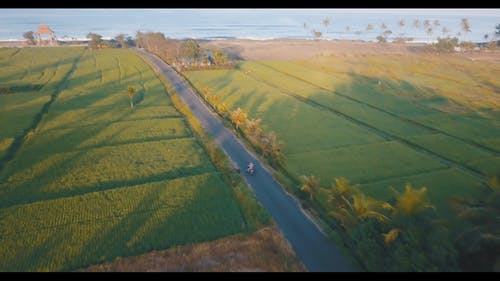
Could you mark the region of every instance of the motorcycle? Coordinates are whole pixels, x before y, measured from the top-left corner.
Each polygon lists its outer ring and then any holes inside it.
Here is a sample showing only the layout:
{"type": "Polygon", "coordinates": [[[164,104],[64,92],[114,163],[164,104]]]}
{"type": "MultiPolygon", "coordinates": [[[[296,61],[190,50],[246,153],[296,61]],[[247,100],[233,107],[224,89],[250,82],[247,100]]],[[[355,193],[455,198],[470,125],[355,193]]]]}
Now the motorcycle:
{"type": "Polygon", "coordinates": [[[252,166],[248,165],[247,168],[247,173],[250,175],[254,175],[255,173],[255,168],[254,168],[252,164],[252,166]]]}

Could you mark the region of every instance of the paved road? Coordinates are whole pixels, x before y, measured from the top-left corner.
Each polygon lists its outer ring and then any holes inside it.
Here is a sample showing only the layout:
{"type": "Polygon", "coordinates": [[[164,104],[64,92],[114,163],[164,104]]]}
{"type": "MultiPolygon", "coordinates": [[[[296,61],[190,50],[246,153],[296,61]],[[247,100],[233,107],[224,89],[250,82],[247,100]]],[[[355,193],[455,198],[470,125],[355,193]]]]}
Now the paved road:
{"type": "Polygon", "coordinates": [[[242,173],[253,190],[257,198],[271,215],[284,235],[291,244],[299,258],[309,271],[357,271],[341,254],[337,247],[323,235],[317,227],[302,211],[296,201],[292,199],[274,179],[268,171],[263,169],[259,160],[252,156],[232,132],[224,126],[215,114],[201,101],[199,97],[173,69],[156,56],[141,50],[136,50],[147,57],[159,68],[172,84],[182,100],[189,108],[206,129],[222,147],[236,165],[244,171],[247,163],[254,161],[256,173],[252,176],[242,173]]]}

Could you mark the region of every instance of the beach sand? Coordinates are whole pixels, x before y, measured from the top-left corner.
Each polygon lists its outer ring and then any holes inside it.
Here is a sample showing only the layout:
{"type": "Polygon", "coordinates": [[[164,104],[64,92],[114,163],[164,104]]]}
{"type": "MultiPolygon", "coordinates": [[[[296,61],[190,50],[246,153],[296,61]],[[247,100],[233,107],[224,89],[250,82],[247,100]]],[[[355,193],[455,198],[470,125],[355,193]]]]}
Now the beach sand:
{"type": "MultiPolygon", "coordinates": [[[[264,40],[250,40],[234,39],[227,40],[200,41],[200,46],[207,48],[216,47],[220,48],[228,55],[229,59],[244,60],[297,60],[310,58],[316,56],[342,55],[346,56],[353,55],[382,55],[387,54],[410,55],[417,56],[423,52],[430,53],[434,53],[427,44],[419,43],[389,43],[383,44],[375,42],[370,42],[346,40],[310,40],[288,39],[264,40]]],[[[500,53],[498,50],[493,52],[489,51],[479,51],[460,53],[450,53],[467,57],[471,59],[483,59],[492,60],[500,63],[500,53]]]]}

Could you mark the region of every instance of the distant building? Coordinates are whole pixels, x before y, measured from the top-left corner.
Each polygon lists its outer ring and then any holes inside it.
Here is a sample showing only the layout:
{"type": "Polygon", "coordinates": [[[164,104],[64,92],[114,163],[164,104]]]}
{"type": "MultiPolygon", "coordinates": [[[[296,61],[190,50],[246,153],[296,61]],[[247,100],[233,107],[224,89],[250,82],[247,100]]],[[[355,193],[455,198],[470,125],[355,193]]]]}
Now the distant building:
{"type": "Polygon", "coordinates": [[[56,45],[57,43],[54,31],[50,29],[47,25],[42,23],[39,27],[39,28],[35,33],[38,45],[56,45]],[[48,39],[44,39],[43,40],[42,35],[48,35],[49,37],[48,39]]]}

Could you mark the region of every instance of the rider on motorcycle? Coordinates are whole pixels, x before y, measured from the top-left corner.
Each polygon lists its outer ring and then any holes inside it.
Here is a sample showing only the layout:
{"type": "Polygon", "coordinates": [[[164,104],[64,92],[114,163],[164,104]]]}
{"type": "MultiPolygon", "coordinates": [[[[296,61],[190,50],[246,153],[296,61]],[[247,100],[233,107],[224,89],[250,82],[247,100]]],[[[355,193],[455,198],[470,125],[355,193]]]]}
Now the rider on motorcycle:
{"type": "Polygon", "coordinates": [[[253,174],[254,170],[254,166],[253,162],[250,162],[247,167],[247,172],[251,174],[253,174]]]}

